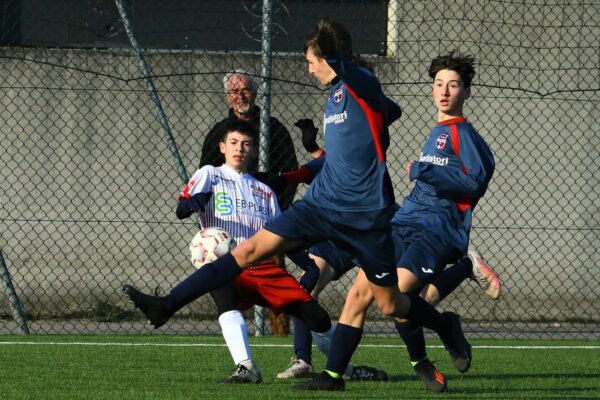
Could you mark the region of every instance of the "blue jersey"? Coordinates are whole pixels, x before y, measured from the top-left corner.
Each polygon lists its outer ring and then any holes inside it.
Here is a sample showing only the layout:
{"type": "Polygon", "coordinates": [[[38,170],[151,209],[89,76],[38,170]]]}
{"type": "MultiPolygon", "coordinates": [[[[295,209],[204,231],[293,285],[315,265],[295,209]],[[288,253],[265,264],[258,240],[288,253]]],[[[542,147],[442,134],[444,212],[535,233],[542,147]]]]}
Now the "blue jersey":
{"type": "Polygon", "coordinates": [[[456,118],[436,124],[425,144],[418,161],[413,163],[410,170],[410,180],[417,180],[414,187],[392,219],[392,224],[407,226],[441,235],[453,246],[462,253],[466,253],[468,245],[473,209],[486,190],[495,168],[495,162],[491,151],[486,143],[473,127],[463,118],[456,118]]]}
{"type": "Polygon", "coordinates": [[[324,111],[323,129],[327,156],[321,161],[322,167],[305,194],[304,199],[326,209],[347,212],[358,212],[382,210],[394,204],[394,195],[386,164],[386,152],[389,145],[388,118],[398,118],[400,109],[397,105],[394,116],[388,116],[391,101],[384,96],[380,82],[369,70],[356,66],[343,57],[327,56],[326,60],[337,75],[331,85],[327,102],[324,111]]]}

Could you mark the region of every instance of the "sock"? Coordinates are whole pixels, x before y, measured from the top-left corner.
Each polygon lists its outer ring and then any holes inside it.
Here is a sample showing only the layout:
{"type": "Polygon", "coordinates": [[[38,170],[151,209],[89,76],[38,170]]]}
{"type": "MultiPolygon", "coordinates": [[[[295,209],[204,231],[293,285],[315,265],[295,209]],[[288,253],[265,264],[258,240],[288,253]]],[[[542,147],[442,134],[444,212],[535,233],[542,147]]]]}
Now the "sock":
{"type": "Polygon", "coordinates": [[[443,336],[449,333],[447,328],[446,321],[441,313],[438,311],[417,294],[410,292],[405,294],[410,298],[411,306],[406,319],[412,320],[415,323],[423,326],[435,331],[438,335],[443,336]]]}
{"type": "Polygon", "coordinates": [[[467,257],[465,257],[452,266],[446,269],[431,282],[437,289],[439,293],[439,299],[440,301],[457,288],[463,281],[471,276],[472,272],[472,261],[467,257]]]}
{"type": "Polygon", "coordinates": [[[171,292],[165,298],[164,306],[166,311],[174,312],[203,295],[235,279],[242,271],[231,253],[227,253],[211,263],[205,265],[190,275],[171,290],[171,292]]]}
{"type": "Polygon", "coordinates": [[[307,363],[312,365],[312,339],[311,332],[309,328],[305,322],[295,316],[293,319],[294,327],[294,349],[297,359],[301,359],[307,363]]]}
{"type": "Polygon", "coordinates": [[[396,328],[407,348],[407,349],[411,363],[415,363],[423,360],[427,358],[424,334],[422,327],[409,320],[404,322],[399,322],[394,319],[396,328]]]}
{"type": "MultiPolygon", "coordinates": [[[[313,340],[319,351],[327,356],[329,352],[333,333],[335,329],[335,325],[331,325],[333,326],[327,332],[319,333],[313,331],[312,334],[313,340]]],[[[353,363],[349,362],[344,372],[344,375],[351,376],[353,372],[354,368],[353,363]]]]}
{"type": "Polygon", "coordinates": [[[334,378],[341,378],[354,352],[358,346],[362,337],[363,329],[344,324],[338,323],[333,334],[328,354],[326,366],[325,370],[334,378]]]}
{"type": "Polygon", "coordinates": [[[247,326],[241,312],[237,310],[233,310],[221,314],[218,319],[222,330],[222,333],[233,360],[235,365],[237,365],[244,361],[253,359],[249,343],[247,326]]]}

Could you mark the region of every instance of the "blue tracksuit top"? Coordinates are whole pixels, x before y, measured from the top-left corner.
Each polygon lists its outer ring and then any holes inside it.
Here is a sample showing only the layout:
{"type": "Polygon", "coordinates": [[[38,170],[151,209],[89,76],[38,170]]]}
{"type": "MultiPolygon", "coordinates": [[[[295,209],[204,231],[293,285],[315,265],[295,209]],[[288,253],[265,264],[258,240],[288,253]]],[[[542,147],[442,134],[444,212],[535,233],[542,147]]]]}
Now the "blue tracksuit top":
{"type": "Polygon", "coordinates": [[[453,245],[464,254],[467,250],[473,209],[486,190],[495,168],[494,159],[490,148],[474,128],[463,118],[455,118],[437,124],[433,129],[422,150],[419,160],[413,163],[410,170],[410,180],[417,180],[414,187],[392,219],[392,223],[401,226],[406,225],[431,232],[435,232],[448,238],[453,245]]]}
{"type": "Polygon", "coordinates": [[[331,85],[327,102],[325,106],[323,124],[326,156],[319,174],[315,178],[303,198],[323,208],[345,212],[355,212],[374,211],[384,209],[394,203],[394,195],[386,164],[386,152],[389,145],[388,118],[390,103],[394,104],[396,108],[393,118],[400,116],[400,108],[384,96],[381,85],[377,77],[366,68],[358,67],[343,57],[337,55],[324,58],[337,74],[331,85]]]}

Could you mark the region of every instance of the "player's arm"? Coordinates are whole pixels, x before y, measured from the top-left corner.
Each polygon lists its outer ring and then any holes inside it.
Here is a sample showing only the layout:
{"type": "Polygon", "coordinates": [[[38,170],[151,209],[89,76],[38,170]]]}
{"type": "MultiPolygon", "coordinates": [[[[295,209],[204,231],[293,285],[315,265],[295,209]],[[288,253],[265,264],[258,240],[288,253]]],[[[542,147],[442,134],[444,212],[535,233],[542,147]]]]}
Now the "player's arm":
{"type": "Polygon", "coordinates": [[[364,68],[359,67],[346,58],[340,55],[335,45],[335,40],[329,32],[320,30],[316,39],[317,44],[325,60],[328,64],[336,73],[342,81],[354,91],[358,95],[363,98],[370,99],[378,99],[382,91],[380,81],[373,73],[369,72],[364,68]]]}
{"type": "Polygon", "coordinates": [[[409,176],[411,180],[417,179],[435,187],[442,193],[457,196],[464,195],[473,196],[477,198],[482,196],[485,192],[494,170],[494,160],[490,150],[485,143],[475,141],[472,135],[460,135],[460,144],[457,152],[459,162],[449,164],[445,166],[440,166],[429,163],[415,161],[410,165],[409,176]]]}
{"type": "Polygon", "coordinates": [[[176,211],[176,215],[180,220],[188,217],[195,213],[204,212],[207,205],[212,194],[211,188],[207,179],[206,168],[202,168],[196,172],[190,181],[179,195],[176,211]]]}
{"type": "Polygon", "coordinates": [[[286,187],[292,185],[296,185],[302,183],[310,184],[315,176],[320,172],[325,161],[325,151],[322,156],[316,159],[310,161],[302,166],[297,170],[285,172],[281,174],[275,174],[267,172],[258,172],[254,174],[255,178],[269,186],[274,190],[281,190],[286,187]]]}
{"type": "Polygon", "coordinates": [[[384,96],[385,101],[385,105],[387,116],[387,125],[389,126],[390,125],[401,117],[402,113],[402,109],[401,108],[397,103],[386,96],[384,96]]]}

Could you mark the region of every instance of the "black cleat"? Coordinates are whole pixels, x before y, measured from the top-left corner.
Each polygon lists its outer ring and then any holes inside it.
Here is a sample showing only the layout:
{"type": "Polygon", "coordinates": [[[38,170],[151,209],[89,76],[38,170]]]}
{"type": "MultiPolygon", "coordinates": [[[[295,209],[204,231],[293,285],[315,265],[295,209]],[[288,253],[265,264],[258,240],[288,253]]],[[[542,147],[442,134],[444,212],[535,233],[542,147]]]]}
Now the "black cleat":
{"type": "Polygon", "coordinates": [[[382,370],[375,368],[367,366],[354,366],[353,371],[349,378],[350,380],[355,381],[388,381],[388,376],[386,372],[382,370]]]}
{"type": "Polygon", "coordinates": [[[448,351],[457,370],[461,373],[467,372],[470,367],[472,358],[471,349],[471,345],[467,342],[462,329],[459,315],[451,312],[445,312],[444,315],[446,315],[450,322],[450,330],[447,338],[443,338],[444,346],[448,351]]]}
{"type": "Polygon", "coordinates": [[[154,325],[155,329],[159,328],[167,322],[173,314],[173,312],[168,312],[164,310],[164,297],[147,295],[141,292],[132,286],[128,285],[123,285],[123,291],[124,293],[136,307],[140,309],[147,318],[150,324],[154,325]]]}
{"type": "Polygon", "coordinates": [[[340,378],[334,378],[329,375],[325,370],[320,373],[312,373],[310,379],[306,382],[294,385],[293,388],[300,391],[343,391],[345,387],[344,379],[340,378]]]}
{"type": "Polygon", "coordinates": [[[224,379],[219,383],[224,384],[237,384],[258,383],[262,383],[262,377],[260,369],[256,368],[252,371],[242,364],[238,364],[232,375],[224,379]]]}
{"type": "Polygon", "coordinates": [[[432,392],[444,392],[447,388],[447,378],[441,372],[437,370],[432,362],[427,359],[419,362],[413,367],[415,371],[428,390],[432,392]]]}

